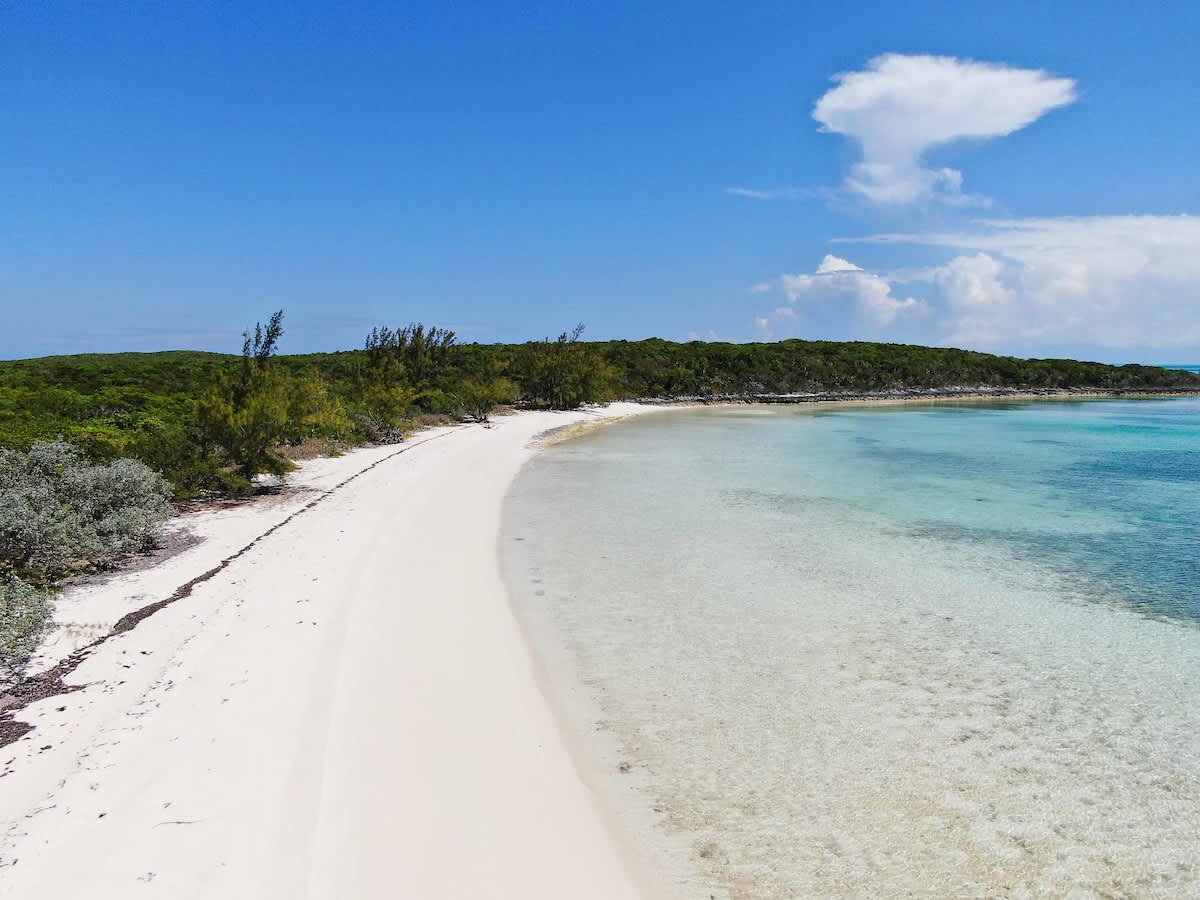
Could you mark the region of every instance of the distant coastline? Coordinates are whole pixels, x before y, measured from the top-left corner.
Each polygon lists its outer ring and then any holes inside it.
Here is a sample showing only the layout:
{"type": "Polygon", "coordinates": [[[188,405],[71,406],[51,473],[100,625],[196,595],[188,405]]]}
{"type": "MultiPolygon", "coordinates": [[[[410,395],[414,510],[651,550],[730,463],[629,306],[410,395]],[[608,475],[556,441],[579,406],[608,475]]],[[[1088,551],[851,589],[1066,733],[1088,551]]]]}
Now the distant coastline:
{"type": "Polygon", "coordinates": [[[985,400],[1055,400],[1125,398],[1133,397],[1150,399],[1158,397],[1200,396],[1200,388],[1183,387],[1173,388],[1104,388],[1092,387],[1035,389],[986,386],[981,387],[923,388],[900,388],[882,391],[838,391],[782,393],[738,393],[707,395],[637,398],[636,403],[654,405],[789,404],[851,402],[879,402],[985,400]]]}
{"type": "Polygon", "coordinates": [[[789,340],[768,343],[674,342],[659,339],[584,341],[582,325],[557,337],[516,344],[460,344],[451,330],[419,324],[371,329],[359,351],[292,355],[276,352],[283,329],[282,309],[248,332],[242,355],[186,351],[80,355],[0,362],[0,447],[22,452],[39,443],[63,441],[94,462],[134,458],[167,479],[177,502],[249,495],[259,474],[283,475],[299,460],[375,443],[393,444],[426,426],[483,421],[505,409],[575,409],[615,400],[658,405],[751,403],[788,404],[833,402],[882,403],[1169,396],[1200,393],[1200,372],[1136,364],[1116,365],[1065,359],[1025,359],[951,348],[865,342],[789,340]],[[251,409],[272,411],[268,416],[250,416],[251,409]]]}

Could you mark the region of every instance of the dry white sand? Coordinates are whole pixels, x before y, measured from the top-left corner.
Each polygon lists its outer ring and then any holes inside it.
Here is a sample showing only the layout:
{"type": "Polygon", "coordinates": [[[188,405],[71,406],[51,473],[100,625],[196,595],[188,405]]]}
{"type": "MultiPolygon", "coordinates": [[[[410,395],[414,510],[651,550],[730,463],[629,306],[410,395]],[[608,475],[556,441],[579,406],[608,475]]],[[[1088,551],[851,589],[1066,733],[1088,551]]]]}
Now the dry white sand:
{"type": "Polygon", "coordinates": [[[294,481],[303,492],[179,520],[204,540],[158,565],[69,590],[59,601],[59,631],[40,657],[42,668],[106,631],[122,615],[168,596],[351,475],[362,473],[261,540],[185,597],[96,647],[66,680],[82,689],[34,703],[18,714],[36,728],[0,752],[0,896],[36,898],[216,897],[343,898],[613,898],[660,895],[660,887],[611,825],[538,682],[535,665],[509,605],[496,554],[502,502],[513,477],[546,429],[641,410],[623,403],[598,412],[516,414],[489,429],[475,426],[424,433],[403,448],[376,448],[307,464],[294,481]]]}

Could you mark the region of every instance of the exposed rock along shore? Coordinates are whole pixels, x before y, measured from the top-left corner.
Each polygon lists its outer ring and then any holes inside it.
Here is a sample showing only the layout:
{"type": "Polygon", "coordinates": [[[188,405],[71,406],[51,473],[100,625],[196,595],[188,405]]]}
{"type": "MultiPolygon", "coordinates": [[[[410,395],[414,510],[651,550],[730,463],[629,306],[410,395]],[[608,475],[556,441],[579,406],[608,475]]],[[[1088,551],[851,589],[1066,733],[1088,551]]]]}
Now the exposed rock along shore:
{"type": "Polygon", "coordinates": [[[732,403],[795,404],[821,402],[926,399],[954,400],[959,399],[1090,398],[1118,397],[1200,396],[1200,389],[1192,387],[1160,388],[1105,388],[1101,387],[1021,388],[983,386],[909,389],[899,388],[880,391],[835,391],[778,393],[762,392],[741,392],[714,394],[640,398],[633,402],[645,404],[711,404],[732,403]]]}

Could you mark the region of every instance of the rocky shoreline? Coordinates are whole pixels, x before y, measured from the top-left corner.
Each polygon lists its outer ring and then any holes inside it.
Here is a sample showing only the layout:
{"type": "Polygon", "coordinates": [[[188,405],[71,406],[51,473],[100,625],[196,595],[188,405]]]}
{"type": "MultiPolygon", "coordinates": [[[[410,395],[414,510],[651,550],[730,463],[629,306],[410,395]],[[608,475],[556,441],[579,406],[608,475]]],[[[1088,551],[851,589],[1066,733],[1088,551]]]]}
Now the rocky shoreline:
{"type": "Polygon", "coordinates": [[[1089,387],[1054,388],[1019,388],[984,386],[913,389],[893,389],[882,391],[838,391],[775,393],[742,392],[721,394],[639,398],[633,402],[656,405],[699,404],[794,404],[851,401],[956,400],[985,399],[1053,399],[1127,397],[1200,396],[1200,388],[1191,387],[1143,388],[1111,388],[1089,387]]]}

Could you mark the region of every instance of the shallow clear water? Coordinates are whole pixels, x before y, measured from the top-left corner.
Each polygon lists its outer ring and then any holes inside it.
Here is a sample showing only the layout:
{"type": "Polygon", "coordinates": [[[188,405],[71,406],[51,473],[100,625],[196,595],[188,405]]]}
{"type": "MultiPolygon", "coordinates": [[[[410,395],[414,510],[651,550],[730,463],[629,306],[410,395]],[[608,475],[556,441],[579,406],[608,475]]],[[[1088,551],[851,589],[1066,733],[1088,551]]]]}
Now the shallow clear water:
{"type": "Polygon", "coordinates": [[[518,603],[548,655],[563,649],[664,831],[685,844],[700,875],[685,886],[685,895],[790,896],[1185,896],[1200,895],[1200,485],[1200,400],[971,404],[894,408],[731,408],[646,415],[546,449],[520,476],[508,506],[504,546],[518,603]]]}

